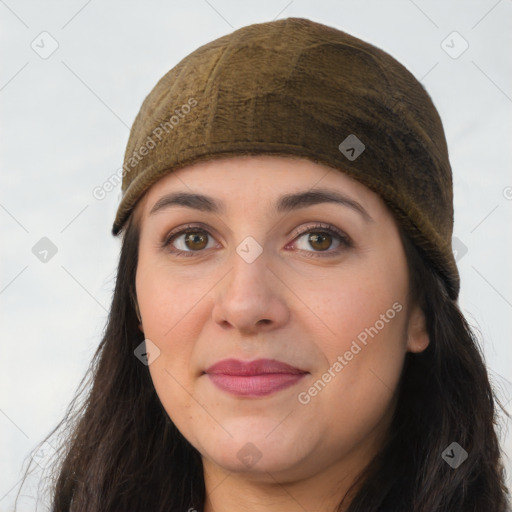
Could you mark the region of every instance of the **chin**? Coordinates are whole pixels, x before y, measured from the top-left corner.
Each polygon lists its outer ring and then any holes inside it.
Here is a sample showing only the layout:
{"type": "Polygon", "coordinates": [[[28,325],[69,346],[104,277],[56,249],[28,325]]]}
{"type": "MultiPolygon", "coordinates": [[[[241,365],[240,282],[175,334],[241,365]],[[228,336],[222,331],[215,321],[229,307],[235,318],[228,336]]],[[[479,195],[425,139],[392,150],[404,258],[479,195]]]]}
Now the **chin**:
{"type": "Polygon", "coordinates": [[[255,479],[263,481],[272,480],[271,475],[278,474],[285,475],[294,471],[301,461],[297,459],[297,454],[292,451],[281,450],[278,452],[268,452],[266,448],[260,449],[255,443],[247,442],[240,448],[237,446],[231,446],[228,451],[216,448],[212,453],[208,453],[208,458],[228,472],[252,475],[255,479]]]}
{"type": "Polygon", "coordinates": [[[203,455],[217,465],[230,472],[253,474],[255,478],[269,479],[269,474],[294,475],[298,476],[297,472],[304,469],[306,459],[313,456],[317,443],[304,432],[292,432],[288,429],[279,429],[279,422],[275,420],[271,421],[267,419],[263,423],[254,422],[250,425],[245,424],[245,428],[239,420],[238,428],[234,428],[233,422],[224,424],[233,437],[223,435],[219,438],[205,439],[198,448],[203,455]]]}

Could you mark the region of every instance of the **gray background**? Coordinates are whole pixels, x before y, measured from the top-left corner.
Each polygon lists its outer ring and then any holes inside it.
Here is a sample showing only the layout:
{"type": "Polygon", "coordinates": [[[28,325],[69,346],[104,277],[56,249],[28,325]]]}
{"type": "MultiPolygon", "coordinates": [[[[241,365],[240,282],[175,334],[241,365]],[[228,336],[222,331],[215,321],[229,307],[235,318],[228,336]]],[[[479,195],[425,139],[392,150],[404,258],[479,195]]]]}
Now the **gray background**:
{"type": "MultiPolygon", "coordinates": [[[[109,234],[120,195],[119,186],[100,201],[91,193],[121,166],[129,128],[143,100],[160,77],[198,46],[248,24],[295,16],[335,26],[382,48],[402,62],[428,89],[444,122],[454,175],[455,207],[455,243],[462,282],[460,304],[466,316],[479,334],[493,383],[510,412],[512,347],[509,341],[512,315],[511,245],[512,197],[511,154],[512,0],[448,1],[407,0],[377,1],[292,0],[270,1],[199,0],[155,2],[80,0],[47,2],[0,0],[2,65],[0,71],[1,132],[0,145],[2,168],[0,187],[1,262],[0,289],[2,352],[0,363],[0,511],[12,510],[22,468],[31,452],[61,418],[99,342],[110,304],[120,243],[109,234]],[[58,251],[53,255],[43,236],[48,238],[58,251]]],[[[19,510],[34,510],[34,488],[39,477],[37,471],[31,477],[19,510]]],[[[509,457],[512,452],[508,424],[502,421],[502,443],[509,457]]]]}

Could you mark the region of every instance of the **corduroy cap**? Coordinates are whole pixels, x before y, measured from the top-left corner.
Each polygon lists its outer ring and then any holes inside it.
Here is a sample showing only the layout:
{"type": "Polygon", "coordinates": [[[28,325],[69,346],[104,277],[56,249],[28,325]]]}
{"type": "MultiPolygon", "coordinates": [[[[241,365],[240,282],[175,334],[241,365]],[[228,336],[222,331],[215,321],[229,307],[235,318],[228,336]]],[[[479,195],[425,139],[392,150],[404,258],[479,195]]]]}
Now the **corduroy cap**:
{"type": "Polygon", "coordinates": [[[453,206],[452,176],[444,132],[440,118],[427,92],[407,69],[384,51],[340,30],[302,18],[289,18],[244,27],[202,46],[187,56],[164,76],[145,99],[131,129],[122,171],[122,197],[112,230],[114,236],[120,232],[137,202],[154,183],[167,173],[199,161],[238,155],[271,154],[306,158],[338,169],[367,186],[382,198],[391,210],[398,222],[430,261],[445,283],[450,297],[455,300],[459,291],[459,275],[452,250],[453,206]]]}

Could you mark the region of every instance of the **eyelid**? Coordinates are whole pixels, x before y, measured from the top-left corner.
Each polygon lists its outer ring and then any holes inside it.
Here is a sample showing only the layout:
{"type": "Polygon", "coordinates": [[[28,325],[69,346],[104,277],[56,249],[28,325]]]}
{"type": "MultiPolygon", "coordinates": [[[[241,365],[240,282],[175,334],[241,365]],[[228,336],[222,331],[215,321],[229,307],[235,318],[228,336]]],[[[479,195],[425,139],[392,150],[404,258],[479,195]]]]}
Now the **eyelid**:
{"type": "Polygon", "coordinates": [[[189,229],[195,229],[204,231],[209,233],[213,229],[207,225],[200,222],[194,223],[188,223],[184,225],[181,225],[173,229],[164,236],[164,243],[168,243],[172,237],[179,234],[183,234],[185,232],[189,229]]]}
{"type": "Polygon", "coordinates": [[[298,237],[309,232],[322,232],[322,230],[336,234],[341,240],[352,245],[352,241],[348,235],[341,230],[335,226],[327,223],[319,222],[314,222],[314,224],[303,227],[299,227],[292,231],[293,241],[298,237]]]}

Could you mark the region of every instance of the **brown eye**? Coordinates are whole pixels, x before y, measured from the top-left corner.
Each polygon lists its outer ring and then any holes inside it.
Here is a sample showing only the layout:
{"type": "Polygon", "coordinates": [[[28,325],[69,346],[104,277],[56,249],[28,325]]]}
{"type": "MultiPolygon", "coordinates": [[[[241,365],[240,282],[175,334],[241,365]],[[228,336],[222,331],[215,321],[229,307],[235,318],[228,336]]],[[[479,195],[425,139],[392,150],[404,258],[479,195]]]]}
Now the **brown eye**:
{"type": "Polygon", "coordinates": [[[201,229],[195,228],[188,228],[172,235],[164,243],[164,245],[171,253],[192,255],[194,253],[201,252],[205,249],[213,247],[214,239],[209,234],[209,233],[201,229]]]}
{"type": "Polygon", "coordinates": [[[327,251],[328,249],[335,248],[340,244],[338,235],[333,235],[328,232],[320,231],[310,231],[297,238],[296,244],[298,249],[309,251],[313,250],[318,252],[327,251]]]}
{"type": "Polygon", "coordinates": [[[332,236],[327,233],[317,232],[319,233],[311,233],[308,239],[308,243],[312,246],[311,247],[317,250],[322,251],[329,249],[332,243],[332,236]]]}
{"type": "Polygon", "coordinates": [[[310,226],[298,232],[293,242],[293,247],[303,252],[305,256],[311,257],[316,256],[336,256],[345,250],[354,247],[351,239],[343,232],[337,228],[328,224],[320,223],[318,225],[310,226]]]}
{"type": "Polygon", "coordinates": [[[207,234],[200,232],[190,232],[185,234],[184,242],[186,247],[192,250],[197,250],[204,249],[207,244],[207,234]]]}

